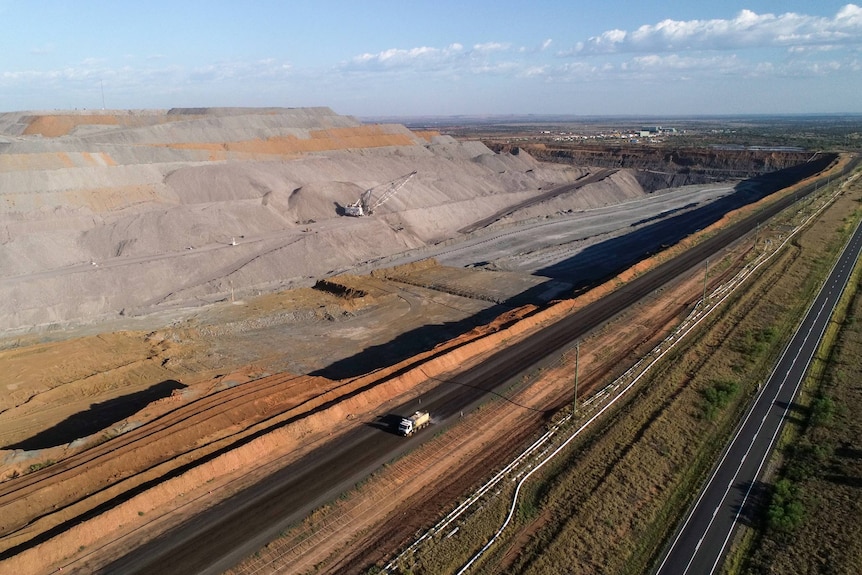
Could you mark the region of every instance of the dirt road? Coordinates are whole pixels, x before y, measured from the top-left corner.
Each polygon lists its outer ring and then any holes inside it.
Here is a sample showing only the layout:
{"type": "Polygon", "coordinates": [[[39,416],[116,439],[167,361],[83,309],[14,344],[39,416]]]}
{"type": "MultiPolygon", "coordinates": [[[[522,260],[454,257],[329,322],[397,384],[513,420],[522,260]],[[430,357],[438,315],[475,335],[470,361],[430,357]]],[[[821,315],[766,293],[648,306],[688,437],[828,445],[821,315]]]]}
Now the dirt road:
{"type": "MultiPolygon", "coordinates": [[[[318,504],[330,499],[386,461],[405,451],[411,442],[419,442],[434,432],[432,428],[407,441],[379,429],[365,426],[354,430],[340,440],[273,477],[136,551],[107,568],[105,572],[215,573],[220,572],[318,504]]],[[[685,272],[755,229],[757,225],[815,189],[814,183],[793,196],[782,199],[706,239],[694,248],[631,281],[627,286],[552,325],[535,335],[501,351],[475,367],[448,379],[420,398],[422,407],[431,410],[444,426],[456,419],[455,415],[504,388],[528,366],[535,366],[565,345],[577,339],[660,287],[679,278],[685,272]]],[[[394,409],[401,414],[409,413],[418,404],[412,401],[394,409]]]]}
{"type": "Polygon", "coordinates": [[[574,191],[586,185],[598,182],[616,172],[618,170],[610,169],[602,169],[590,174],[576,182],[557,187],[547,192],[538,195],[534,197],[501,210],[490,216],[458,230],[459,233],[466,234],[485,227],[505,217],[518,211],[543,202],[560,195],[574,191]]]}

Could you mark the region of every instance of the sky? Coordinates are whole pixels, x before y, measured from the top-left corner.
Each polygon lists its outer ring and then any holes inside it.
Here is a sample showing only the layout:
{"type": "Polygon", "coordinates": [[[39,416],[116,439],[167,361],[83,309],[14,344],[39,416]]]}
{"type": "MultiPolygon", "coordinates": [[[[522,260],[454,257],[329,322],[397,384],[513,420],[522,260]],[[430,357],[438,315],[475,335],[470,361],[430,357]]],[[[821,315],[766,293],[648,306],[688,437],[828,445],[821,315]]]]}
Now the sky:
{"type": "Polygon", "coordinates": [[[0,0],[0,111],[72,109],[126,109],[216,106],[328,106],[338,113],[360,117],[528,114],[603,115],[656,115],[862,113],[862,4],[816,0],[726,0],[719,2],[684,0],[356,0],[208,1],[188,0],[0,0]]]}

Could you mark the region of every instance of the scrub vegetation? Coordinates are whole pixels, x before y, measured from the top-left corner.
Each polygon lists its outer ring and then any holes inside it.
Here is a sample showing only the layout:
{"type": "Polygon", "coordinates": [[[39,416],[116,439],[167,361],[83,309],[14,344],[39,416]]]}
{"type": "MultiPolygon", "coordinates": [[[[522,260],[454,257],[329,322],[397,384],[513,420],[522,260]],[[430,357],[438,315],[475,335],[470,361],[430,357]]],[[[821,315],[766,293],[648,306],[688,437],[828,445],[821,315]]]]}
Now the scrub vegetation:
{"type": "Polygon", "coordinates": [[[859,443],[862,429],[858,414],[862,408],[862,394],[858,383],[862,377],[862,295],[859,290],[862,270],[859,263],[819,352],[817,361],[796,406],[799,417],[790,418],[783,437],[783,449],[778,453],[776,479],[770,490],[764,515],[744,537],[728,573],[763,574],[767,573],[800,574],[855,574],[862,562],[862,450],[859,443]]]}
{"type": "MultiPolygon", "coordinates": [[[[766,269],[710,320],[688,344],[672,353],[624,403],[526,485],[520,499],[520,507],[502,539],[489,550],[472,572],[529,574],[556,573],[563,564],[570,572],[648,573],[666,541],[685,512],[759,386],[766,378],[852,229],[853,214],[862,190],[857,185],[780,253],[766,269]]],[[[814,538],[821,529],[811,529],[815,517],[858,543],[860,470],[858,440],[860,424],[847,421],[855,409],[842,407],[853,385],[840,392],[832,382],[808,400],[805,420],[813,435],[787,444],[783,451],[798,457],[764,489],[761,504],[766,533],[745,572],[806,573],[807,567],[775,569],[771,562],[785,555],[799,537],[814,538]],[[817,491],[831,486],[836,507],[824,513],[817,491]],[[843,515],[840,505],[856,512],[845,521],[835,521],[843,515]],[[820,482],[815,490],[808,487],[812,481],[820,482]]],[[[438,540],[402,563],[402,572],[447,573],[457,571],[499,528],[511,493],[505,489],[456,531],[438,540]]],[[[829,381],[858,382],[862,333],[852,315],[843,324],[853,328],[854,345],[842,356],[827,360],[829,381]]],[[[804,552],[810,564],[824,561],[813,539],[804,552]]],[[[850,566],[860,564],[861,551],[853,551],[840,573],[852,573],[850,566]]],[[[826,546],[837,554],[841,545],[826,546]]]]}

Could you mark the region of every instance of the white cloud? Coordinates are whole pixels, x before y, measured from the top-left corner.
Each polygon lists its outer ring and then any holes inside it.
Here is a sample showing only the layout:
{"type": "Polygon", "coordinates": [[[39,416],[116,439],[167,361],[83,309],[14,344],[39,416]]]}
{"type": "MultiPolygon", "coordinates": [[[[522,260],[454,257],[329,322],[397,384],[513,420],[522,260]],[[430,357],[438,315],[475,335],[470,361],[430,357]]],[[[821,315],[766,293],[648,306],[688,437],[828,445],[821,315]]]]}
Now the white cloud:
{"type": "Polygon", "coordinates": [[[30,50],[30,53],[34,55],[44,55],[52,53],[56,50],[52,43],[48,43],[41,46],[35,47],[30,50]]]}
{"type": "Polygon", "coordinates": [[[458,43],[454,43],[444,48],[437,48],[424,46],[408,49],[391,48],[374,54],[368,53],[357,55],[341,68],[358,70],[367,69],[386,69],[412,67],[436,67],[460,58],[465,54],[464,47],[458,43]]]}
{"type": "Polygon", "coordinates": [[[513,48],[511,44],[502,42],[475,43],[470,49],[459,43],[454,43],[442,48],[424,46],[405,49],[401,48],[393,48],[374,53],[363,53],[340,65],[338,69],[345,72],[402,72],[406,70],[425,73],[476,74],[492,74],[517,73],[526,65],[518,61],[504,60],[508,55],[528,53],[524,48],[513,48]]]}
{"type": "Polygon", "coordinates": [[[751,80],[760,79],[772,81],[782,78],[811,79],[818,81],[829,76],[852,75],[858,73],[862,64],[858,58],[836,58],[824,60],[785,59],[779,62],[765,61],[752,61],[731,53],[712,53],[702,52],[695,54],[649,54],[635,55],[625,60],[607,61],[592,59],[573,59],[554,66],[537,66],[525,68],[520,75],[524,77],[562,83],[597,84],[612,85],[616,82],[630,82],[654,85],[683,82],[718,82],[726,85],[737,80],[751,80]]]}
{"type": "Polygon", "coordinates": [[[251,83],[256,80],[275,81],[287,78],[293,70],[289,63],[274,59],[265,59],[254,61],[231,61],[217,62],[191,69],[175,65],[153,66],[136,66],[128,65],[113,67],[107,64],[104,59],[88,58],[80,62],[58,69],[5,71],[0,74],[0,88],[25,88],[36,91],[41,90],[57,91],[83,89],[103,81],[106,90],[117,91],[158,90],[164,88],[214,83],[251,83]]]}
{"type": "Polygon", "coordinates": [[[540,49],[543,51],[547,50],[551,45],[553,41],[553,40],[549,38],[545,40],[544,40],[542,44],[540,49]]]}
{"type": "Polygon", "coordinates": [[[508,50],[509,46],[510,45],[502,43],[496,42],[487,42],[489,43],[475,44],[473,47],[473,53],[483,53],[498,52],[508,50]]]}
{"type": "Polygon", "coordinates": [[[549,71],[549,67],[545,65],[546,66],[537,66],[529,67],[523,71],[523,75],[528,78],[535,77],[542,77],[547,75],[549,71]]]}
{"type": "Polygon", "coordinates": [[[743,10],[733,19],[692,20],[682,21],[668,19],[652,25],[644,25],[632,31],[613,29],[578,43],[570,50],[560,55],[591,55],[621,53],[670,52],[705,50],[731,50],[743,48],[809,46],[831,44],[862,44],[862,8],[852,3],[841,8],[833,18],[805,15],[790,12],[778,15],[770,14],[758,14],[750,10],[743,10]]]}

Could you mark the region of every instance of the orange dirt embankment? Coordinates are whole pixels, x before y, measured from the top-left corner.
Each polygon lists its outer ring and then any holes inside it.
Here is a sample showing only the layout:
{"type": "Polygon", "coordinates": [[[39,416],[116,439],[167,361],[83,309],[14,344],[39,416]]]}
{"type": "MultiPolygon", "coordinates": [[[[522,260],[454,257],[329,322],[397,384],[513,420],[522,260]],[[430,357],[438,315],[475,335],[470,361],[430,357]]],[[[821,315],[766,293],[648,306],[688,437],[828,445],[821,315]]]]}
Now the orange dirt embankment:
{"type": "MultiPolygon", "coordinates": [[[[218,142],[154,144],[154,145],[175,149],[208,151],[214,154],[233,153],[251,157],[270,155],[287,155],[357,148],[370,148],[392,146],[409,146],[417,144],[413,136],[403,132],[390,133],[385,126],[375,125],[311,131],[308,138],[300,138],[292,135],[271,137],[264,140],[258,139],[233,142],[218,142]]],[[[222,159],[218,155],[214,159],[222,159]]]]}
{"type": "Polygon", "coordinates": [[[435,130],[413,130],[413,133],[417,136],[430,143],[434,137],[440,136],[440,132],[435,130]]]}
{"type": "Polygon", "coordinates": [[[188,120],[201,117],[196,115],[179,115],[175,116],[162,114],[58,114],[56,115],[37,115],[33,116],[24,131],[23,135],[40,135],[44,137],[57,137],[69,135],[77,126],[99,125],[110,126],[137,127],[188,120]]]}
{"type": "MultiPolygon", "coordinates": [[[[191,493],[210,482],[260,467],[262,462],[277,460],[288,462],[373,415],[384,412],[389,404],[416,395],[447,374],[473,364],[489,353],[599,298],[635,275],[658,263],[658,258],[653,258],[600,287],[570,301],[559,302],[537,312],[534,308],[526,308],[500,318],[493,324],[476,330],[402,363],[344,383],[280,415],[277,419],[298,418],[291,423],[257,438],[138,495],[106,512],[8,560],[7,565],[16,573],[35,573],[34,565],[58,564],[76,555],[81,547],[92,546],[107,537],[114,537],[142,527],[151,521],[149,514],[163,514],[182,506],[184,494],[191,493]],[[326,408],[306,416],[309,410],[327,404],[326,408]]],[[[703,231],[700,235],[708,234],[725,221],[703,231]]],[[[226,425],[233,423],[229,415],[225,414],[226,425]]]]}
{"type": "Polygon", "coordinates": [[[114,440],[101,444],[61,461],[41,474],[26,476],[4,483],[2,501],[5,516],[0,531],[3,549],[30,539],[34,530],[40,531],[72,518],[104,501],[108,493],[117,496],[140,485],[143,481],[155,479],[180,465],[200,458],[245,436],[262,422],[269,423],[275,414],[288,413],[317,396],[322,386],[332,384],[327,380],[321,382],[310,376],[299,377],[281,374],[189,402],[177,409],[170,409],[173,405],[184,403],[177,397],[160,400],[148,408],[151,421],[137,428],[133,418],[126,427],[131,429],[114,440]],[[27,496],[19,496],[20,488],[7,497],[4,489],[13,489],[38,477],[59,472],[63,473],[24,489],[27,496]],[[28,524],[27,533],[16,533],[20,528],[28,524]],[[155,475],[150,471],[161,465],[160,473],[155,475]],[[156,418],[160,411],[167,411],[166,415],[156,418]]]}
{"type": "Polygon", "coordinates": [[[23,133],[25,135],[41,135],[45,137],[56,137],[68,135],[74,128],[80,125],[119,125],[120,123],[117,115],[41,115],[33,117],[23,133]]]}
{"type": "MultiPolygon", "coordinates": [[[[397,398],[416,393],[423,387],[434,384],[434,378],[455,370],[502,345],[506,340],[535,326],[535,321],[517,321],[533,308],[526,308],[500,318],[492,325],[476,330],[442,346],[452,350],[445,354],[438,348],[406,362],[342,384],[291,409],[282,409],[280,415],[265,422],[267,426],[293,418],[299,418],[290,424],[268,433],[140,494],[95,518],[84,522],[50,540],[7,560],[7,564],[18,573],[36,573],[32,565],[60,563],[76,554],[81,546],[91,547],[104,537],[142,526],[151,521],[153,512],[166,513],[184,502],[183,496],[212,481],[259,467],[262,462],[280,458],[285,463],[298,457],[334,435],[346,431],[360,419],[371,417],[397,398]],[[330,407],[306,417],[301,415],[330,402],[337,402],[330,407]],[[395,377],[391,375],[412,363],[414,367],[395,377]],[[337,401],[346,394],[359,392],[347,399],[337,401]],[[486,337],[481,335],[508,325],[486,337]]],[[[147,468],[154,463],[144,452],[164,451],[168,444],[154,445],[148,438],[146,448],[138,446],[127,454],[119,453],[103,466],[94,466],[95,471],[82,470],[73,485],[49,486],[32,502],[17,504],[14,515],[32,515],[34,504],[48,512],[58,499],[65,500],[68,493],[104,485],[106,472],[114,470],[110,480],[129,475],[129,468],[147,468]]],[[[234,414],[224,411],[213,415],[213,422],[228,428],[238,424],[234,414]]],[[[163,474],[169,470],[162,465],[126,479],[138,485],[155,472],[163,474]]],[[[121,482],[96,494],[101,498],[132,487],[121,482]]],[[[187,425],[201,435],[201,422],[191,419],[187,425]]],[[[172,461],[171,468],[194,459],[185,453],[180,462],[172,461]]],[[[190,432],[177,429],[176,439],[190,432]]],[[[258,385],[277,376],[253,382],[258,385]]],[[[69,511],[81,512],[78,505],[69,511]]]]}
{"type": "Polygon", "coordinates": [[[102,152],[42,152],[40,153],[0,154],[0,172],[7,172],[47,170],[55,170],[73,168],[108,167],[117,165],[110,154],[102,152]]]}

